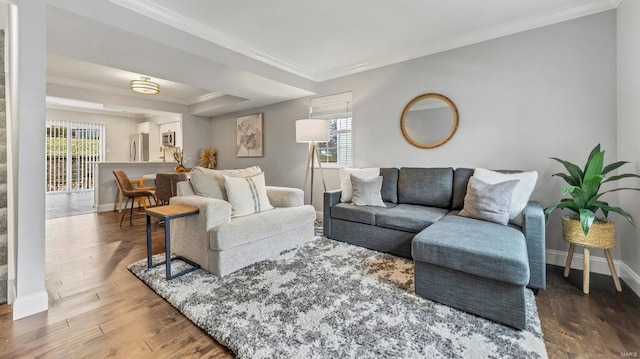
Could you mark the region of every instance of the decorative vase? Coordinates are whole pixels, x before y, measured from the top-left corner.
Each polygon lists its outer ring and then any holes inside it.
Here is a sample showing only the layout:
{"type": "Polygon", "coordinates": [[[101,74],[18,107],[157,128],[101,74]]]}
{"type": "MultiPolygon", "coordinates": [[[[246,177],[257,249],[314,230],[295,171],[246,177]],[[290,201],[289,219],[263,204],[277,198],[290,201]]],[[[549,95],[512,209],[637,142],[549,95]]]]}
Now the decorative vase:
{"type": "Polygon", "coordinates": [[[609,221],[604,222],[595,220],[590,228],[587,236],[585,236],[579,219],[568,216],[563,216],[562,220],[563,234],[564,240],[570,243],[583,246],[604,249],[614,248],[616,246],[615,235],[615,227],[613,222],[609,221]]]}
{"type": "Polygon", "coordinates": [[[175,172],[185,172],[185,168],[182,164],[178,164],[175,168],[175,172]]]}

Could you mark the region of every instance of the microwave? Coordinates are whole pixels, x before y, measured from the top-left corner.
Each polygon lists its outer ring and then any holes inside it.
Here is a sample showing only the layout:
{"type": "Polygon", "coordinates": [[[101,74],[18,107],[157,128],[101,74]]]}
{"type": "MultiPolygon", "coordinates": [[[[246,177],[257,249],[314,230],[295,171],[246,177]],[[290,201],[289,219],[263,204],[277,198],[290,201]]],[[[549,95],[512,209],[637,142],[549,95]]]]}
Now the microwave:
{"type": "Polygon", "coordinates": [[[162,146],[173,147],[175,147],[176,143],[176,138],[174,130],[169,132],[166,132],[162,133],[162,146]]]}

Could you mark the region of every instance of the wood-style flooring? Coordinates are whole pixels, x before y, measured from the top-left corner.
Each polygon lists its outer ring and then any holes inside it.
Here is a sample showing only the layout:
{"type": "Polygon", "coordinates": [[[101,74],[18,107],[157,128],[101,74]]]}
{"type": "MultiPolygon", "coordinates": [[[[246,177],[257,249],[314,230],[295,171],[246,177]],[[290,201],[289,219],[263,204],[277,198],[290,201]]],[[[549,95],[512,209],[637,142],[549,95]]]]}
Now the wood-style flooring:
{"type": "MultiPolygon", "coordinates": [[[[194,357],[233,358],[233,353],[215,341],[125,269],[127,265],[146,256],[144,215],[138,215],[132,227],[126,222],[119,228],[120,213],[108,212],[47,220],[46,251],[46,285],[49,295],[49,311],[16,321],[12,320],[11,306],[0,306],[0,358],[31,358],[35,357],[62,358],[84,357],[93,358],[177,358],[194,357]]],[[[624,284],[623,293],[616,293],[610,277],[592,273],[591,295],[583,295],[581,289],[581,272],[574,270],[568,280],[562,277],[562,268],[548,266],[548,287],[536,297],[548,352],[551,358],[619,358],[625,354],[629,357],[640,354],[640,299],[624,284]]],[[[163,227],[154,232],[154,253],[163,253],[163,227]]]]}

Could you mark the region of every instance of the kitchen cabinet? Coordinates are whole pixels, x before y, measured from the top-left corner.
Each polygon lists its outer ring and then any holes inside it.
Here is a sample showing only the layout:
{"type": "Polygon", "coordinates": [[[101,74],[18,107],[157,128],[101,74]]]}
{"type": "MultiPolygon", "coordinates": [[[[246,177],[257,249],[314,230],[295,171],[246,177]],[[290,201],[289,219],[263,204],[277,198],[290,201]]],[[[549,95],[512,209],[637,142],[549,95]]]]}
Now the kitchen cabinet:
{"type": "Polygon", "coordinates": [[[159,126],[160,131],[160,135],[161,134],[165,132],[171,132],[171,131],[175,132],[176,140],[176,147],[184,148],[183,147],[183,140],[181,130],[181,123],[180,121],[176,121],[174,122],[170,122],[164,123],[159,126]]]}

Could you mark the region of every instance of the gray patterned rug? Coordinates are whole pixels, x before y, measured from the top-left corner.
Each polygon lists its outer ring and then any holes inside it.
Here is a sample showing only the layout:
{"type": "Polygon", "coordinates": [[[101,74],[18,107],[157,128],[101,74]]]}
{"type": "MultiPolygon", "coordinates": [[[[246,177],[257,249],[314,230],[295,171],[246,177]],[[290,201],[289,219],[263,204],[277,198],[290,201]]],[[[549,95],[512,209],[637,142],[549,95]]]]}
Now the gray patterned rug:
{"type": "MultiPolygon", "coordinates": [[[[221,279],[203,270],[199,270],[167,282],[163,265],[147,271],[146,258],[130,265],[129,270],[220,343],[228,347],[240,358],[541,358],[547,357],[533,294],[529,290],[527,298],[528,327],[521,331],[420,298],[414,294],[412,261],[317,236],[314,241],[267,261],[253,265],[221,279]]],[[[187,263],[175,261],[171,271],[178,271],[187,267],[187,263]]],[[[153,260],[160,262],[164,255],[156,255],[153,260]]]]}

